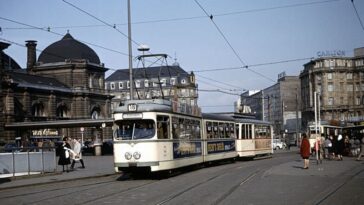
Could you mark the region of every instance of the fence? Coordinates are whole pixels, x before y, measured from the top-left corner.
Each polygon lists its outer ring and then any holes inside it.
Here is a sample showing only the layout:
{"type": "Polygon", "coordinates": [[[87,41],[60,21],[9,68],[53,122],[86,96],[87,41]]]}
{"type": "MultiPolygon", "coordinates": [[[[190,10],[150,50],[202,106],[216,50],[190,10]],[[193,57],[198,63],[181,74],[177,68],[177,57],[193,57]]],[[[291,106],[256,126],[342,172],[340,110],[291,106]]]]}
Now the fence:
{"type": "Polygon", "coordinates": [[[25,147],[23,148],[12,148],[5,150],[10,152],[4,152],[4,150],[0,150],[0,177],[5,175],[10,176],[37,174],[43,174],[49,172],[55,172],[57,167],[56,158],[56,152],[54,147],[36,147],[38,148],[30,147],[25,147]]]}

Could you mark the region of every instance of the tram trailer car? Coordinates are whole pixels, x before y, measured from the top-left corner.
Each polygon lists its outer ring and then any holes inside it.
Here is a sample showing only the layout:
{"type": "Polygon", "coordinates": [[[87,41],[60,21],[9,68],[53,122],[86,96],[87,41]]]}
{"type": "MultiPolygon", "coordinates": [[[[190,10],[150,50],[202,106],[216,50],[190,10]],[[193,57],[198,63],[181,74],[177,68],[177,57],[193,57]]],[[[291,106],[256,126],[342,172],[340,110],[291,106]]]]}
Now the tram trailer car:
{"type": "Polygon", "coordinates": [[[269,156],[273,154],[272,142],[273,138],[273,125],[269,122],[259,120],[249,119],[239,118],[241,119],[236,119],[236,130],[237,134],[236,145],[236,150],[239,156],[239,157],[243,157],[252,158],[260,156],[269,156]]]}

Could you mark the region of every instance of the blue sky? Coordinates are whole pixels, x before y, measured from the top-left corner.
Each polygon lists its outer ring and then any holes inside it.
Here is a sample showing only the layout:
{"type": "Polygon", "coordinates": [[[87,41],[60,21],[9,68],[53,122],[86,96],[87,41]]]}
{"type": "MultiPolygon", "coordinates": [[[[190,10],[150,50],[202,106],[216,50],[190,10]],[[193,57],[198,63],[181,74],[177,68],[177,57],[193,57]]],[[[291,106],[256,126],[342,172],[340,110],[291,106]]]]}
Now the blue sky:
{"type": "MultiPolygon", "coordinates": [[[[132,37],[135,42],[149,45],[151,53],[165,53],[169,55],[168,64],[173,64],[175,56],[182,69],[195,72],[199,89],[199,104],[204,112],[218,112],[233,111],[233,104],[239,96],[210,91],[218,89],[230,93],[237,94],[245,90],[263,89],[274,84],[279,73],[284,72],[288,75],[298,75],[309,60],[299,60],[287,63],[269,64],[273,62],[297,59],[316,58],[318,51],[344,50],[347,56],[353,56],[353,48],[364,47],[364,30],[361,26],[352,4],[350,0],[206,0],[197,1],[207,13],[214,16],[213,20],[230,44],[230,47],[205,13],[194,0],[131,0],[132,16],[132,37]],[[228,69],[244,66],[231,48],[250,69],[228,69]],[[218,71],[200,71],[218,69],[218,71]],[[253,66],[258,64],[267,64],[260,66],[253,66]]],[[[37,27],[49,28],[53,32],[65,35],[68,29],[73,38],[101,46],[107,49],[89,45],[99,55],[100,59],[109,70],[107,76],[117,69],[128,68],[128,49],[127,38],[119,32],[60,0],[0,0],[0,39],[6,40],[22,44],[27,40],[38,40],[37,48],[42,50],[52,43],[61,39],[59,35],[12,22],[3,18],[37,27]]],[[[116,26],[122,33],[127,34],[127,0],[66,0],[103,21],[116,26]]],[[[5,52],[14,58],[23,68],[26,64],[26,48],[13,44],[5,52]]],[[[364,22],[364,1],[354,0],[360,18],[364,22]]],[[[133,44],[133,55],[139,55],[137,45],[133,44]]]]}

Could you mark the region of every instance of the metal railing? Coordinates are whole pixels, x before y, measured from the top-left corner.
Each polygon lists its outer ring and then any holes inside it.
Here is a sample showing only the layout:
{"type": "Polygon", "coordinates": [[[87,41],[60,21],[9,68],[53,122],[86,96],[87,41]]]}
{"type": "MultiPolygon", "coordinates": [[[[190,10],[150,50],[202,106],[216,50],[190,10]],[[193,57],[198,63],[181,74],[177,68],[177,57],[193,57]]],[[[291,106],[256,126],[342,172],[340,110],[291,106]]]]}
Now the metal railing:
{"type": "Polygon", "coordinates": [[[56,147],[21,147],[23,148],[15,147],[11,148],[0,148],[0,176],[5,175],[10,177],[14,177],[20,175],[42,174],[46,173],[55,172],[57,167],[56,156],[56,147]]]}

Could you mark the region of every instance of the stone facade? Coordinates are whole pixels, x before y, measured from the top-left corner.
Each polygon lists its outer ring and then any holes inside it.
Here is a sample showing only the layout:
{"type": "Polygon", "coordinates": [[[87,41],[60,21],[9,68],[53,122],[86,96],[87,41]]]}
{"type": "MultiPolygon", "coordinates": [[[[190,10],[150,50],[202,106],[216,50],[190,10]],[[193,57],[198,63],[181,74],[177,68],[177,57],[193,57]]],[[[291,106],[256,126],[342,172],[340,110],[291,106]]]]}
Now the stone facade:
{"type": "Polygon", "coordinates": [[[355,49],[355,57],[325,57],[316,59],[304,65],[304,70],[300,73],[302,100],[303,126],[307,126],[308,123],[314,121],[314,92],[319,93],[320,115],[321,121],[326,121],[330,124],[336,125],[364,121],[364,48],[355,49]]]}
{"type": "Polygon", "coordinates": [[[256,119],[267,121],[271,122],[274,127],[274,133],[275,137],[283,137],[284,134],[289,133],[296,133],[297,131],[301,131],[300,122],[301,124],[300,97],[300,82],[298,76],[283,76],[279,78],[277,83],[263,90],[254,92],[250,94],[244,92],[241,97],[243,105],[250,106],[252,113],[255,113],[256,119]]]}
{"type": "MultiPolygon", "coordinates": [[[[37,62],[36,57],[36,41],[27,41],[27,69],[18,69],[1,67],[4,72],[2,80],[2,103],[4,124],[0,129],[4,129],[6,124],[14,124],[26,122],[70,120],[78,120],[82,123],[82,119],[105,119],[111,117],[111,102],[112,96],[107,93],[104,88],[105,71],[109,70],[99,63],[98,57],[92,49],[74,39],[70,34],[66,34],[64,38],[52,44],[41,53],[37,62]],[[86,52],[93,54],[87,55],[81,56],[86,52]]],[[[32,137],[36,130],[30,128],[24,129],[5,129],[4,133],[1,137],[0,141],[11,141],[18,137],[32,137]]],[[[111,129],[102,129],[99,127],[86,127],[84,132],[85,136],[85,140],[91,140],[97,137],[111,138],[111,129]]],[[[65,136],[80,137],[80,128],[71,128],[66,126],[64,127],[53,128],[60,137],[65,136]]]]}
{"type": "MultiPolygon", "coordinates": [[[[200,115],[200,110],[197,104],[198,94],[197,89],[197,85],[195,81],[195,77],[193,73],[188,73],[179,66],[175,65],[176,66],[165,66],[142,68],[133,68],[134,92],[133,99],[150,99],[161,98],[173,101],[178,105],[177,111],[200,115]]],[[[117,71],[116,71],[106,79],[106,89],[115,96],[112,103],[112,109],[118,106],[124,101],[130,99],[129,69],[122,69],[117,71]]]]}

